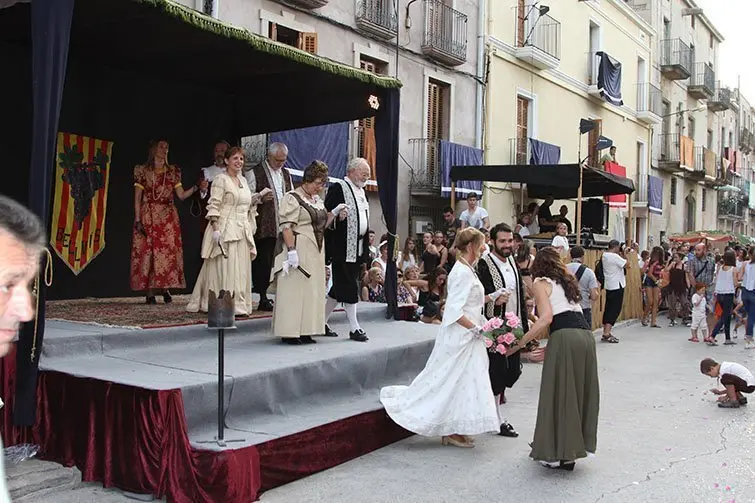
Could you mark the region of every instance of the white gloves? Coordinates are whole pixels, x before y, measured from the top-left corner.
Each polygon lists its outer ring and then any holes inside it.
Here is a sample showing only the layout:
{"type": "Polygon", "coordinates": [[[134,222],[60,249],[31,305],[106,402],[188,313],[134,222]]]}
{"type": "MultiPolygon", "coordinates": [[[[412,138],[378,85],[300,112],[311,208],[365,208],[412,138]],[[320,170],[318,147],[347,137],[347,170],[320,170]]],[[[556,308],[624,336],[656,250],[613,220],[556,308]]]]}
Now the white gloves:
{"type": "Polygon", "coordinates": [[[331,214],[335,217],[339,216],[340,213],[347,208],[346,204],[345,203],[341,203],[331,210],[331,214]]]}
{"type": "Polygon", "coordinates": [[[214,230],[212,236],[213,242],[216,242],[214,243],[219,244],[221,240],[221,232],[218,230],[214,230]]]}
{"type": "Polygon", "coordinates": [[[299,261],[298,252],[295,250],[289,250],[287,256],[287,261],[288,263],[290,268],[292,268],[296,269],[299,265],[299,261]]]}
{"type": "Polygon", "coordinates": [[[496,301],[497,299],[508,291],[506,288],[502,288],[489,294],[488,293],[488,297],[492,300],[490,301],[496,301]]]}

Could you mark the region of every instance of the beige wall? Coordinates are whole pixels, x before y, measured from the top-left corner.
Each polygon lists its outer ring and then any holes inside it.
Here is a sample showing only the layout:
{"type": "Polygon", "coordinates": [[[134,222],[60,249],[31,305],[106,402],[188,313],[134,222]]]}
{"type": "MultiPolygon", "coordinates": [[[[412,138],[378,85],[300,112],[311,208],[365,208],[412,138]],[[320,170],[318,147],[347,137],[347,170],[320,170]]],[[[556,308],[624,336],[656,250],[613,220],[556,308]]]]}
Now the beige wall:
{"type": "MultiPolygon", "coordinates": [[[[495,1],[491,26],[493,56],[491,60],[487,124],[486,164],[509,164],[511,160],[510,139],[516,135],[516,101],[518,94],[530,98],[530,137],[560,146],[562,163],[577,163],[579,146],[578,126],[581,118],[598,118],[603,120],[602,134],[612,139],[617,147],[617,160],[627,168],[627,176],[637,181],[637,141],[645,142],[644,166],[648,167],[650,158],[650,129],[636,119],[636,85],[638,81],[638,57],[645,58],[647,73],[651,64],[649,27],[621,4],[605,0],[598,5],[593,2],[551,2],[549,15],[561,22],[561,61],[557,69],[541,71],[514,57],[511,47],[515,40],[515,0],[495,1]],[[615,107],[587,94],[591,75],[588,69],[590,21],[601,26],[601,49],[622,63],[622,92],[625,107],[615,107]]],[[[492,221],[511,222],[519,206],[521,192],[506,190],[505,186],[493,185],[486,202],[492,221]]],[[[581,137],[583,159],[587,154],[587,134],[581,137]]],[[[570,220],[575,221],[574,202],[568,202],[570,220]]],[[[553,209],[557,211],[561,203],[556,202],[553,209]]]]}

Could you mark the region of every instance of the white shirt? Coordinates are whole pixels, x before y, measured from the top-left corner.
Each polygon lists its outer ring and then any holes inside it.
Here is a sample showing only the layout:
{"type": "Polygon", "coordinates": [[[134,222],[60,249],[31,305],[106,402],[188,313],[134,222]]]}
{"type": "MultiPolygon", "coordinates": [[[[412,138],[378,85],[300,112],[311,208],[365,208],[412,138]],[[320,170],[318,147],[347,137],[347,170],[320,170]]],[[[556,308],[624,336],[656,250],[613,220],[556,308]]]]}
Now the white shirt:
{"type": "Polygon", "coordinates": [[[556,248],[560,247],[563,248],[562,253],[569,252],[569,245],[568,238],[560,235],[554,236],[552,241],[551,246],[556,248]]]}
{"type": "Polygon", "coordinates": [[[461,221],[466,223],[469,227],[480,229],[484,228],[484,219],[489,217],[488,213],[482,206],[478,206],[473,213],[470,213],[468,209],[461,212],[460,219],[461,221]]]}
{"type": "MultiPolygon", "coordinates": [[[[217,175],[226,171],[225,166],[220,167],[214,164],[204,168],[202,168],[203,179],[211,183],[217,175]]],[[[204,199],[208,196],[208,191],[200,191],[200,198],[204,199]]]]}
{"type": "Polygon", "coordinates": [[[519,235],[522,237],[525,237],[530,235],[530,231],[528,227],[523,225],[519,231],[519,235]]]}
{"type": "MultiPolygon", "coordinates": [[[[359,228],[358,232],[360,237],[362,237],[367,233],[369,225],[369,206],[364,189],[356,186],[351,180],[350,178],[346,177],[345,180],[350,186],[354,195],[359,213],[359,228]]],[[[358,249],[360,256],[362,252],[363,240],[359,239],[358,249]]]]}
{"type": "Polygon", "coordinates": [[[618,254],[611,252],[605,252],[602,257],[603,270],[604,274],[605,282],[604,288],[607,290],[617,290],[626,286],[626,279],[624,269],[627,261],[618,254]]]}
{"type": "Polygon", "coordinates": [[[490,255],[501,273],[506,287],[511,293],[505,307],[505,312],[512,312],[519,315],[518,306],[518,292],[516,288],[517,284],[517,280],[515,268],[512,257],[504,259],[499,258],[495,253],[491,253],[490,255]]]}
{"type": "Polygon", "coordinates": [[[705,295],[700,295],[696,292],[692,297],[692,317],[695,319],[700,319],[706,317],[706,303],[707,303],[705,295]],[[701,303],[697,304],[698,300],[701,303]]]}
{"type": "Polygon", "coordinates": [[[281,201],[285,193],[285,185],[282,168],[276,170],[271,168],[267,160],[265,162],[270,172],[272,181],[274,186],[273,188],[275,192],[278,201],[281,201]]]}
{"type": "Polygon", "coordinates": [[[540,227],[536,217],[535,216],[535,221],[531,222],[527,227],[529,234],[527,235],[536,235],[540,233],[540,227]]]}
{"type": "Polygon", "coordinates": [[[736,271],[736,267],[730,267],[727,271],[722,266],[717,272],[714,292],[717,294],[735,294],[734,274],[736,271]]]}
{"type": "Polygon", "coordinates": [[[747,290],[754,291],[755,289],[755,263],[747,262],[744,265],[744,274],[742,282],[742,287],[747,290]]]}
{"type": "Polygon", "coordinates": [[[755,376],[753,376],[752,372],[742,365],[734,362],[721,362],[719,372],[719,376],[726,374],[737,376],[746,382],[748,386],[755,386],[755,376]]]}

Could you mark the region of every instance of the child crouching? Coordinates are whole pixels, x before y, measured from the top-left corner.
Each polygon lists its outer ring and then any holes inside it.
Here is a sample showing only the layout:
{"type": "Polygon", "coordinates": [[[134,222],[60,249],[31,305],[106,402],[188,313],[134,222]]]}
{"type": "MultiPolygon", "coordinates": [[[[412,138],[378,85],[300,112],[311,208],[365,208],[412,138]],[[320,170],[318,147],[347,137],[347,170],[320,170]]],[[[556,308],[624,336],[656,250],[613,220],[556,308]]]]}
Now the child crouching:
{"type": "Polygon", "coordinates": [[[750,370],[740,364],[731,362],[724,362],[718,363],[709,357],[701,361],[700,366],[701,373],[713,378],[718,378],[721,384],[726,388],[722,390],[715,388],[710,390],[715,394],[720,395],[718,406],[722,408],[738,408],[742,405],[747,404],[747,399],[741,394],[745,393],[750,394],[755,392],[755,377],[750,370]]]}

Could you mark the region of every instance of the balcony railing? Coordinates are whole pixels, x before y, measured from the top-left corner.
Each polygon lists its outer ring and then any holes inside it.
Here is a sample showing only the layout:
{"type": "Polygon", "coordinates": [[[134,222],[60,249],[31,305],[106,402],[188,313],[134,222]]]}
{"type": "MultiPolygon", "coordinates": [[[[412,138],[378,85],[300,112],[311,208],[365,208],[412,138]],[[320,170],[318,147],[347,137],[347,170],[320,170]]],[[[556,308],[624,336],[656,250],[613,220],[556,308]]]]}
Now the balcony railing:
{"type": "Polygon", "coordinates": [[[714,112],[724,111],[731,108],[731,90],[728,88],[722,87],[720,81],[716,83],[714,93],[707,103],[708,109],[714,112]]]}
{"type": "Polygon", "coordinates": [[[677,133],[668,133],[666,134],[661,134],[659,138],[660,150],[659,161],[671,163],[680,163],[680,135],[677,133]]]}
{"type": "Polygon", "coordinates": [[[422,50],[425,55],[444,63],[451,65],[460,65],[466,61],[467,43],[467,16],[443,3],[442,0],[424,0],[425,26],[422,43],[422,50]]]}
{"type": "Polygon", "coordinates": [[[357,27],[361,30],[387,40],[393,39],[398,33],[398,22],[396,13],[394,9],[392,0],[359,0],[356,13],[356,21],[357,27]]]}
{"type": "Polygon", "coordinates": [[[531,47],[556,60],[560,60],[561,54],[561,23],[549,15],[540,15],[536,5],[526,5],[517,7],[515,32],[516,40],[516,47],[521,48],[531,47]]]}
{"type": "Polygon", "coordinates": [[[703,146],[697,146],[694,150],[695,154],[694,165],[694,172],[704,177],[709,177],[713,181],[717,176],[717,170],[721,163],[720,158],[714,151],[710,150],[703,146]]]}
{"type": "Polygon", "coordinates": [[[730,196],[719,200],[718,207],[718,211],[719,217],[728,218],[741,219],[745,217],[747,210],[747,205],[741,197],[730,196]]]}
{"type": "Polygon", "coordinates": [[[529,138],[509,138],[509,148],[510,156],[509,160],[511,165],[524,165],[529,164],[531,155],[529,138]]]}
{"type": "Polygon", "coordinates": [[[440,195],[441,189],[441,178],[439,158],[440,152],[439,143],[439,139],[416,138],[408,140],[412,151],[411,157],[410,178],[410,193],[417,195],[440,195]]]}
{"type": "Polygon", "coordinates": [[[648,23],[652,24],[653,20],[653,0],[624,0],[627,5],[635,11],[635,13],[648,23]]]}
{"type": "Polygon", "coordinates": [[[694,57],[690,46],[678,38],[676,39],[667,39],[661,41],[661,70],[662,74],[671,80],[683,80],[688,78],[692,75],[694,57]]]}
{"type": "Polygon", "coordinates": [[[739,137],[739,145],[741,150],[745,153],[751,153],[753,146],[750,142],[750,132],[748,128],[745,127],[741,129],[739,137]]]}
{"type": "Polygon", "coordinates": [[[660,88],[650,83],[641,83],[637,85],[637,113],[648,112],[654,114],[660,119],[662,115],[662,94],[660,88]]]}
{"type": "Polygon", "coordinates": [[[700,99],[707,99],[711,97],[715,90],[715,73],[712,67],[707,63],[696,63],[695,66],[694,72],[691,77],[688,87],[688,92],[693,98],[700,99]]]}

